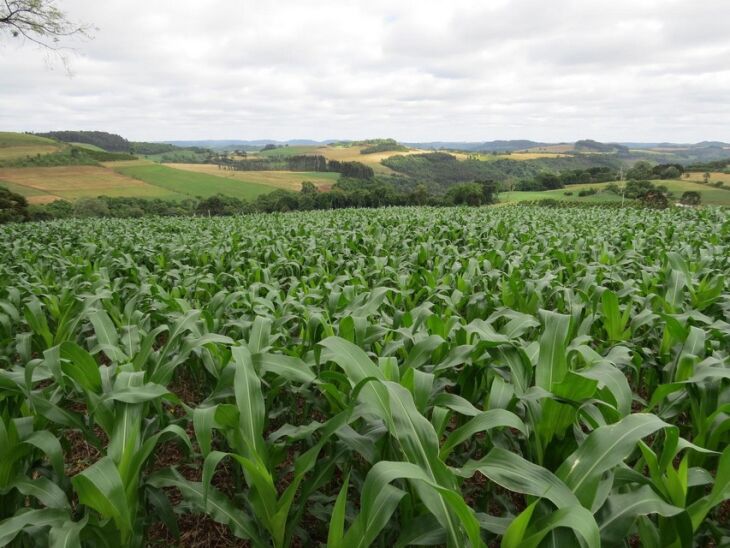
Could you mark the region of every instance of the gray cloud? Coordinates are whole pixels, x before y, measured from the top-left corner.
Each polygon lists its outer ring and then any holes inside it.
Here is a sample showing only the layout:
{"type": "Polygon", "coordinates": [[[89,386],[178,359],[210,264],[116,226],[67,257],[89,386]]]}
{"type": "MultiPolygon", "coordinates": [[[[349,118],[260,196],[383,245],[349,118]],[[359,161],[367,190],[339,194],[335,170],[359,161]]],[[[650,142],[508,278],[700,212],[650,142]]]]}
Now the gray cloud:
{"type": "Polygon", "coordinates": [[[726,28],[730,7],[725,0],[614,0],[611,4],[594,0],[458,0],[453,2],[392,0],[273,0],[269,1],[113,0],[92,3],[81,0],[58,0],[71,17],[97,25],[95,40],[71,42],[71,78],[43,50],[3,37],[0,43],[0,130],[95,129],[118,132],[133,139],[236,138],[353,138],[390,136],[405,140],[484,140],[500,138],[528,138],[559,141],[587,137],[605,140],[729,140],[730,40],[726,28]]]}

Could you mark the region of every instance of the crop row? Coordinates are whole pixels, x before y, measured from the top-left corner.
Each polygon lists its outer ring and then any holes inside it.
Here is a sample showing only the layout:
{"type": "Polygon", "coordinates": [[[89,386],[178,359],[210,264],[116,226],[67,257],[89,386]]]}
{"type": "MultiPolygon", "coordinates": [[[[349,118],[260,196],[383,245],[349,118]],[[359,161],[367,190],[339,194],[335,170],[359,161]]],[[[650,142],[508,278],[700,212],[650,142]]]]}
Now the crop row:
{"type": "Polygon", "coordinates": [[[79,220],[0,227],[0,546],[135,546],[177,543],[190,546],[201,528],[217,526],[222,544],[260,546],[485,546],[670,546],[721,545],[730,539],[730,284],[730,214],[718,209],[667,211],[504,207],[500,208],[350,210],[212,219],[79,220]]]}

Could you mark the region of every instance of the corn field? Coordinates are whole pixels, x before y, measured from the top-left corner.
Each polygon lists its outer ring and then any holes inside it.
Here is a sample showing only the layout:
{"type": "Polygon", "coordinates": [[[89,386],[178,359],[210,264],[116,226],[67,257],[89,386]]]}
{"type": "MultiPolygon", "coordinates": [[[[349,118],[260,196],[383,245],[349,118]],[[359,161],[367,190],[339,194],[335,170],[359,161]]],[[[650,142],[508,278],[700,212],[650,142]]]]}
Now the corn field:
{"type": "Polygon", "coordinates": [[[215,528],[224,545],[261,547],[546,546],[729,546],[730,542],[730,215],[727,210],[551,209],[507,206],[503,208],[350,210],[205,219],[79,220],[0,227],[0,545],[43,547],[195,546],[195,527],[215,528]]]}

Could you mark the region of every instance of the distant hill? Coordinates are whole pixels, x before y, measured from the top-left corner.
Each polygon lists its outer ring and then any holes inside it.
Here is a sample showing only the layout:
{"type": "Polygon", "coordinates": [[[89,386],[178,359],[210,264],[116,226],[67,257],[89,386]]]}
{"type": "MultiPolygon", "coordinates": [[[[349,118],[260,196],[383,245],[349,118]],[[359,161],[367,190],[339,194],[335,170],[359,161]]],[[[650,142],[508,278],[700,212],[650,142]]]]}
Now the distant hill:
{"type": "Polygon", "coordinates": [[[726,148],[730,147],[730,144],[728,143],[717,141],[704,141],[697,143],[693,146],[698,147],[715,147],[726,148]]]}
{"type": "Polygon", "coordinates": [[[577,152],[586,152],[609,153],[619,153],[628,154],[630,150],[626,146],[615,143],[603,143],[589,139],[576,141],[574,147],[577,152]]]}
{"type": "Polygon", "coordinates": [[[437,150],[441,149],[466,151],[475,152],[509,152],[528,149],[535,147],[546,146],[550,144],[528,140],[495,140],[486,142],[454,142],[446,141],[424,142],[409,142],[405,144],[414,148],[437,150]]]}
{"type": "Polygon", "coordinates": [[[718,141],[703,141],[696,143],[677,143],[665,142],[653,143],[631,142],[621,142],[620,144],[635,149],[645,149],[660,148],[664,149],[671,148],[685,149],[690,148],[726,148],[730,147],[730,143],[718,141]]]}
{"type": "Polygon", "coordinates": [[[159,141],[159,143],[164,143],[174,145],[180,147],[199,147],[217,150],[235,148],[239,148],[245,150],[257,150],[267,145],[314,146],[320,146],[338,142],[334,139],[322,141],[303,139],[295,139],[283,141],[270,139],[244,140],[216,140],[177,140],[159,141]]]}

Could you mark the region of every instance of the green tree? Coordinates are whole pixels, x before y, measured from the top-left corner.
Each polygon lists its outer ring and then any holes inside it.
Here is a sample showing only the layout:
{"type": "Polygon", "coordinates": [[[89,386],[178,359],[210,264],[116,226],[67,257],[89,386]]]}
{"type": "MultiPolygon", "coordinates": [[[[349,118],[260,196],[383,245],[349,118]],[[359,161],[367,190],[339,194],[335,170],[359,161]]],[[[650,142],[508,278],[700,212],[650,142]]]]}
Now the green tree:
{"type": "Polygon", "coordinates": [[[662,174],[662,178],[665,179],[676,179],[680,178],[681,174],[679,170],[675,167],[674,166],[670,166],[664,170],[662,174]]]}
{"type": "Polygon", "coordinates": [[[484,180],[476,182],[481,186],[482,190],[483,204],[491,204],[496,202],[497,184],[492,180],[484,180]]]}
{"type": "Polygon", "coordinates": [[[621,195],[621,190],[619,186],[615,183],[610,183],[606,186],[605,190],[619,196],[621,195]]]}
{"type": "Polygon", "coordinates": [[[637,161],[632,168],[627,171],[626,175],[627,179],[632,180],[646,180],[652,178],[652,166],[649,162],[643,161],[637,161]]]}
{"type": "Polygon", "coordinates": [[[477,183],[462,183],[452,186],[449,190],[446,195],[447,202],[457,205],[463,205],[478,206],[485,202],[481,185],[477,183]]]}
{"type": "Polygon", "coordinates": [[[0,224],[15,222],[23,222],[29,219],[28,204],[26,198],[21,195],[14,193],[3,187],[0,187],[0,224]]]}
{"type": "Polygon", "coordinates": [[[108,217],[112,216],[111,212],[107,203],[103,198],[83,198],[74,203],[74,215],[80,217],[108,217]]]}
{"type": "Polygon", "coordinates": [[[687,205],[699,205],[701,201],[701,196],[699,192],[693,191],[685,191],[682,195],[680,199],[681,203],[687,205]]]}
{"type": "Polygon", "coordinates": [[[416,187],[411,193],[409,197],[411,203],[415,205],[424,205],[429,202],[430,196],[428,189],[425,184],[419,183],[416,187]]]}
{"type": "Polygon", "coordinates": [[[625,197],[631,199],[640,199],[649,192],[655,191],[656,189],[654,185],[651,181],[643,180],[628,180],[625,186],[625,197]]]}
{"type": "Polygon", "coordinates": [[[548,190],[563,188],[563,184],[559,176],[552,173],[547,172],[543,172],[538,174],[535,179],[540,185],[543,189],[548,190]]]}
{"type": "Polygon", "coordinates": [[[665,193],[655,189],[656,190],[651,190],[646,193],[641,197],[641,201],[644,206],[656,209],[666,209],[669,205],[669,201],[665,193]]]}
{"type": "Polygon", "coordinates": [[[301,186],[301,190],[299,191],[303,194],[310,194],[317,193],[318,191],[316,185],[310,181],[302,181],[301,186]]]}

